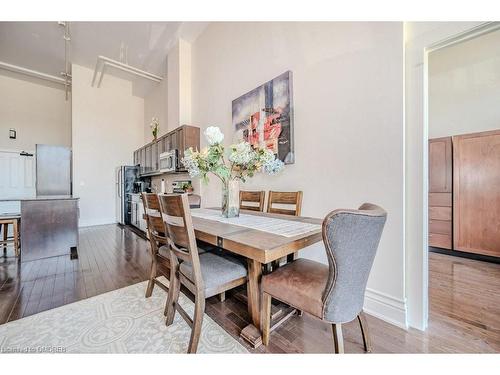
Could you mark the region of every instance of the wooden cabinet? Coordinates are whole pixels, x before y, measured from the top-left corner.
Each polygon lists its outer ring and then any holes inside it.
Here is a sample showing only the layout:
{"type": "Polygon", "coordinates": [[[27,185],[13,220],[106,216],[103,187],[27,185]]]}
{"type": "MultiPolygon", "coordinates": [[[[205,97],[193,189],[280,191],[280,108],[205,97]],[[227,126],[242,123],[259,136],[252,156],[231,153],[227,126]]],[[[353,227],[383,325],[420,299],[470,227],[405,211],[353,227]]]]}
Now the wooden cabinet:
{"type": "Polygon", "coordinates": [[[453,163],[454,185],[454,195],[453,199],[454,247],[457,250],[491,256],[500,257],[500,130],[457,136],[453,137],[453,148],[454,152],[453,163]]]}
{"type": "Polygon", "coordinates": [[[500,257],[500,130],[498,130],[429,140],[429,245],[441,248],[496,257],[500,257]]]}
{"type": "Polygon", "coordinates": [[[429,193],[452,193],[452,137],[445,137],[429,140],[429,193]]]}
{"type": "Polygon", "coordinates": [[[452,160],[452,141],[451,137],[446,137],[429,140],[429,245],[432,246],[451,250],[453,248],[452,243],[452,170],[453,165],[452,160]]]}
{"type": "MultiPolygon", "coordinates": [[[[140,164],[140,175],[151,175],[160,174],[159,169],[159,156],[161,153],[176,149],[178,150],[179,159],[183,158],[185,149],[192,147],[196,149],[200,149],[200,130],[198,127],[183,125],[160,137],[157,140],[147,144],[134,152],[134,165],[140,164]]],[[[186,171],[181,169],[178,172],[186,171]]]]}

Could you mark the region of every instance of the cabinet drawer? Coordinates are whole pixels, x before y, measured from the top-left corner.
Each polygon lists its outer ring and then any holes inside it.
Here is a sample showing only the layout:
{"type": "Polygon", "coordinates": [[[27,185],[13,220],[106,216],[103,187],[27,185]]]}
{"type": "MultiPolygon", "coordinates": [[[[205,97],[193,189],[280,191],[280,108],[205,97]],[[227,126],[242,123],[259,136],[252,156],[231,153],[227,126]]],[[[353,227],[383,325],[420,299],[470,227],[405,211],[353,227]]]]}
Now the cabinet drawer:
{"type": "Polygon", "coordinates": [[[452,231],[452,222],[450,221],[436,220],[429,220],[429,233],[450,235],[451,237],[452,231]]]}
{"type": "Polygon", "coordinates": [[[452,239],[451,235],[442,234],[430,233],[429,234],[429,246],[437,247],[440,248],[451,249],[452,247],[452,239]]]}
{"type": "Polygon", "coordinates": [[[429,219],[432,220],[440,220],[451,221],[452,219],[452,211],[451,207],[429,207],[429,219]]]}
{"type": "Polygon", "coordinates": [[[431,207],[434,206],[448,207],[452,207],[452,194],[450,193],[429,193],[428,205],[431,207]]]}

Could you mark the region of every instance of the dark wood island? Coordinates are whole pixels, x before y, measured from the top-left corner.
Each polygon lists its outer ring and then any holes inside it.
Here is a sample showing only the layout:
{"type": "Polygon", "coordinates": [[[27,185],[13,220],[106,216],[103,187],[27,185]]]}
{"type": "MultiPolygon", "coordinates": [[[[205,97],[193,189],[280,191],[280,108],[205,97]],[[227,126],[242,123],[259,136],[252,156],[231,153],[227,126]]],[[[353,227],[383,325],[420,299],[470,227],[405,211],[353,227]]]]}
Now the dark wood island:
{"type": "Polygon", "coordinates": [[[23,262],[56,256],[76,254],[78,243],[78,235],[79,199],[70,195],[59,196],[55,195],[53,196],[38,196],[30,198],[26,198],[0,199],[3,201],[19,201],[21,214],[21,261],[23,262]]]}

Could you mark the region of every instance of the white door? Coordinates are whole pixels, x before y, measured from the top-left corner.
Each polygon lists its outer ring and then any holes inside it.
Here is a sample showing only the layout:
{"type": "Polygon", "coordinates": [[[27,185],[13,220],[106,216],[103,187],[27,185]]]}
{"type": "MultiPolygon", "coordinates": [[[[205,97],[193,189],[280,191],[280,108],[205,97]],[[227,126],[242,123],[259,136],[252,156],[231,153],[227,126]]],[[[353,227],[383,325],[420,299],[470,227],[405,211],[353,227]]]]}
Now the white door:
{"type": "Polygon", "coordinates": [[[22,156],[20,151],[4,151],[0,150],[0,198],[17,198],[29,196],[34,196],[36,192],[35,177],[36,173],[34,152],[30,152],[31,156],[22,156]]]}

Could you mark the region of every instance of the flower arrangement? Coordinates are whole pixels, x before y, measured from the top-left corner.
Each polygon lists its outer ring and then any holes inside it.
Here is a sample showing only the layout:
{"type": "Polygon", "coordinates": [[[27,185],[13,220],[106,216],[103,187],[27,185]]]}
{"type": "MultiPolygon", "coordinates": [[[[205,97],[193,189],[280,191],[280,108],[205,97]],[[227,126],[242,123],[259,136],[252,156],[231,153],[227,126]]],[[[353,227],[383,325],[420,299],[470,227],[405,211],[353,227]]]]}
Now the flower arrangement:
{"type": "Polygon", "coordinates": [[[208,127],[204,133],[209,146],[200,151],[190,148],[186,150],[182,162],[188,171],[191,177],[200,177],[205,184],[209,182],[208,174],[212,173],[220,179],[223,185],[223,216],[228,217],[239,216],[239,181],[245,182],[247,178],[251,178],[258,172],[264,172],[270,175],[278,174],[284,168],[284,163],[280,160],[276,158],[272,151],[264,148],[254,149],[249,143],[244,141],[231,145],[227,153],[222,143],[224,139],[224,135],[218,127],[208,127]]]}
{"type": "Polygon", "coordinates": [[[151,121],[150,126],[152,133],[153,136],[156,141],[158,133],[159,126],[159,122],[158,118],[154,117],[153,117],[151,121]]]}

